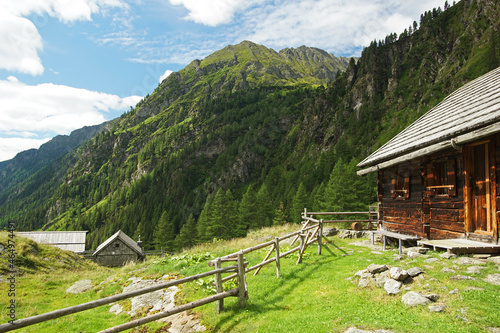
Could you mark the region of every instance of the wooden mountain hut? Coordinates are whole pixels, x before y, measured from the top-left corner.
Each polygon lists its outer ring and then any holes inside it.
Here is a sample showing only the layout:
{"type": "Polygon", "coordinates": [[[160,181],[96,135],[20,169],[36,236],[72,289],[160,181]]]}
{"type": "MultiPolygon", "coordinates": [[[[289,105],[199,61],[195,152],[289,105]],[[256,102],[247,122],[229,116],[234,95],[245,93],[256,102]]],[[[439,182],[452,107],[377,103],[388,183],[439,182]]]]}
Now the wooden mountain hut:
{"type": "Polygon", "coordinates": [[[500,189],[497,181],[500,177],[500,67],[458,89],[372,154],[358,164],[361,169],[357,174],[362,175],[372,172],[378,172],[379,229],[429,240],[463,239],[492,244],[499,244],[500,203],[500,189]]]}
{"type": "Polygon", "coordinates": [[[145,254],[141,246],[120,230],[114,234],[101,244],[98,247],[93,254],[94,261],[100,265],[112,267],[115,266],[121,266],[131,261],[139,261],[145,259],[145,254]]]}

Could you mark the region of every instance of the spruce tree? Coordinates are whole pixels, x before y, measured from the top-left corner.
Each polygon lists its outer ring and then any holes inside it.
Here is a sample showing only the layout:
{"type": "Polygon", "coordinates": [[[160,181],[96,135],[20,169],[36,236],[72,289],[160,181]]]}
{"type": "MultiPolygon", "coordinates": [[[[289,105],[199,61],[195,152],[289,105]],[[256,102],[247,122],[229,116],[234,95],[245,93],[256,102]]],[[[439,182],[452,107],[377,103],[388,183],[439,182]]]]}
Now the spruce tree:
{"type": "Polygon", "coordinates": [[[251,184],[247,189],[243,196],[241,201],[238,206],[238,218],[237,225],[235,228],[235,237],[244,237],[246,234],[252,222],[256,220],[255,207],[255,194],[253,190],[253,186],[251,184]]]}
{"type": "Polygon", "coordinates": [[[153,243],[156,249],[162,249],[168,251],[173,251],[174,247],[175,231],[174,226],[169,217],[167,212],[163,212],[163,213],[155,230],[153,237],[153,243]]]}
{"type": "Polygon", "coordinates": [[[188,219],[186,223],[182,227],[180,231],[175,240],[176,248],[180,250],[184,248],[189,248],[195,245],[197,241],[197,226],[196,221],[193,215],[191,214],[188,219]]]}
{"type": "MultiPolygon", "coordinates": [[[[294,223],[300,223],[301,219],[301,214],[307,206],[308,199],[308,195],[304,186],[302,182],[299,185],[299,186],[293,199],[292,206],[292,210],[291,221],[294,223]]],[[[311,207],[308,208],[311,209],[311,207]]]]}

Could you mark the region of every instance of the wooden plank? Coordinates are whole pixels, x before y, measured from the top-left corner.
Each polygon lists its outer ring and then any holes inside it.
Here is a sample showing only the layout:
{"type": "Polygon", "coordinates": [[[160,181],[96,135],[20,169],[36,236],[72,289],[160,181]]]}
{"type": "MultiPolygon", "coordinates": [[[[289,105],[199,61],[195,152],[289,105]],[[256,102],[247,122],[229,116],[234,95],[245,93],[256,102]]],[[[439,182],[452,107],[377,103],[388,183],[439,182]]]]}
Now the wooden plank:
{"type": "Polygon", "coordinates": [[[464,234],[462,233],[452,231],[437,229],[431,227],[430,230],[430,235],[431,239],[446,239],[459,238],[464,236],[464,234]]]}
{"type": "Polygon", "coordinates": [[[463,222],[455,222],[436,220],[431,220],[430,223],[430,227],[436,229],[451,231],[462,233],[462,234],[465,233],[465,227],[463,222]]]}
{"type": "Polygon", "coordinates": [[[433,220],[439,220],[453,222],[464,222],[464,210],[456,209],[440,209],[432,208],[431,206],[430,213],[430,219],[433,220]]]}

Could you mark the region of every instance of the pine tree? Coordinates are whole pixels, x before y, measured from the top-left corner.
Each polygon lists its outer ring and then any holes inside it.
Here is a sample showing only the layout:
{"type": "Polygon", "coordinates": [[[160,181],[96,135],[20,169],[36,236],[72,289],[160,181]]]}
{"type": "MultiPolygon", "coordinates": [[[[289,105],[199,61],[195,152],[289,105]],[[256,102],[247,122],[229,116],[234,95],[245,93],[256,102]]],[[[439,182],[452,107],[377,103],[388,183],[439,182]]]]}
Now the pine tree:
{"type": "Polygon", "coordinates": [[[235,237],[244,237],[246,234],[252,222],[256,220],[255,207],[255,194],[253,190],[253,186],[251,184],[247,189],[243,196],[241,201],[238,206],[238,222],[235,228],[235,237]]]}
{"type": "Polygon", "coordinates": [[[302,182],[301,182],[293,199],[292,204],[292,210],[291,221],[294,223],[300,223],[301,219],[301,214],[304,210],[304,208],[307,208],[308,196],[305,188],[302,182]]]}
{"type": "Polygon", "coordinates": [[[153,237],[153,243],[156,249],[160,249],[162,248],[167,251],[173,251],[174,247],[175,231],[174,226],[169,217],[167,212],[163,212],[161,217],[155,230],[153,237]]]}
{"type": "Polygon", "coordinates": [[[177,249],[189,248],[195,245],[197,241],[197,225],[193,215],[191,214],[188,219],[186,223],[182,227],[180,231],[175,240],[175,244],[177,249]]]}
{"type": "Polygon", "coordinates": [[[273,223],[272,223],[274,226],[281,225],[285,224],[287,222],[287,218],[284,211],[284,206],[283,202],[280,202],[280,204],[278,208],[276,209],[273,220],[273,223]]]}
{"type": "Polygon", "coordinates": [[[271,226],[272,222],[272,218],[273,214],[271,197],[269,193],[268,188],[264,182],[259,190],[256,195],[256,203],[255,207],[256,215],[256,220],[252,221],[251,228],[261,228],[267,226],[271,226]]]}
{"type": "Polygon", "coordinates": [[[211,207],[211,203],[213,198],[209,195],[206,200],[205,204],[201,213],[198,220],[197,227],[198,242],[201,243],[211,240],[211,236],[208,234],[209,224],[210,224],[209,217],[209,212],[211,207]]]}

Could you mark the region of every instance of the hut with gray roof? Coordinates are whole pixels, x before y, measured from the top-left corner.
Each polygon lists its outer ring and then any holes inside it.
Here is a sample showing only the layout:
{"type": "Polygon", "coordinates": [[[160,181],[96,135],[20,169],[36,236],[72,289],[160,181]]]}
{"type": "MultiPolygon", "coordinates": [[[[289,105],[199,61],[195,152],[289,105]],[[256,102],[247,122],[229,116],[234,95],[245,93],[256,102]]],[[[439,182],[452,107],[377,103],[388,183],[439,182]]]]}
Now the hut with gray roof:
{"type": "Polygon", "coordinates": [[[500,176],[500,67],[458,89],[372,154],[358,164],[361,169],[357,174],[362,175],[372,172],[378,172],[379,222],[379,228],[387,231],[409,235],[429,240],[456,239],[465,239],[493,244],[499,244],[500,198],[497,180],[500,176]]]}
{"type": "Polygon", "coordinates": [[[101,244],[98,247],[93,254],[94,261],[100,265],[112,267],[115,266],[121,266],[129,262],[134,262],[143,260],[145,258],[145,254],[141,246],[120,230],[114,234],[101,244]]]}

